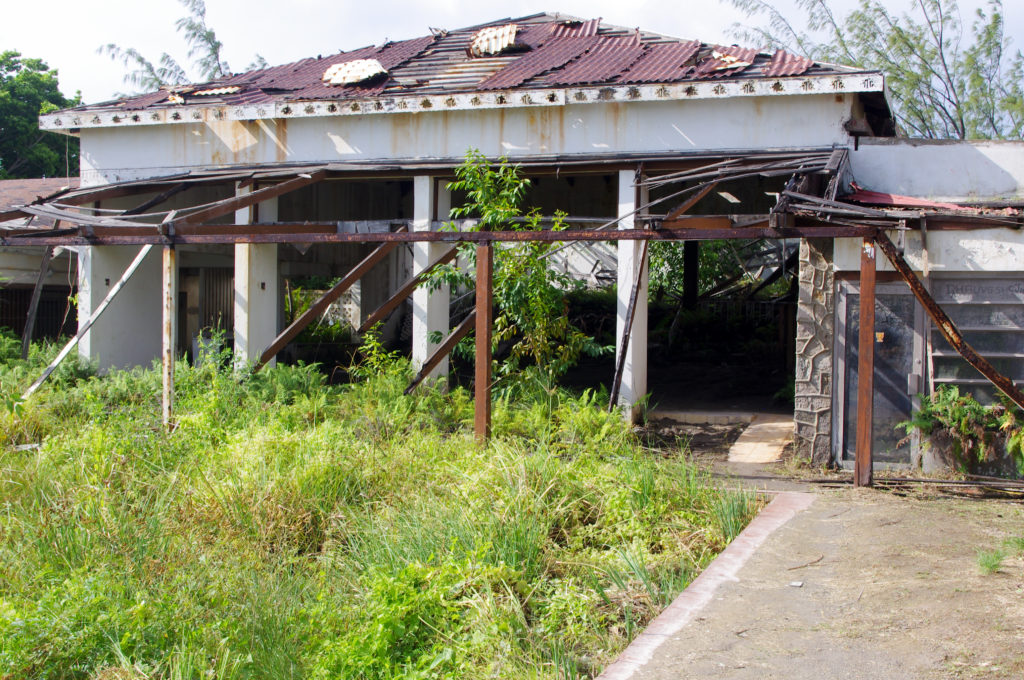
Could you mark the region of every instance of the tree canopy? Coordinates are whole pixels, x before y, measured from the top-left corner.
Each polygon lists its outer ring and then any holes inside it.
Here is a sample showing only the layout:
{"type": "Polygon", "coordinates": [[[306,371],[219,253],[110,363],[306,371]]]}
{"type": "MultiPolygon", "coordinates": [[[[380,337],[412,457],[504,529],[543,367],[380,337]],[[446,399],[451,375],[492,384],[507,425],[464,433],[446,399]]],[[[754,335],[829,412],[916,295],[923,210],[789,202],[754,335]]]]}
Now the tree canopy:
{"type": "Polygon", "coordinates": [[[24,58],[17,51],[5,51],[0,54],[0,179],[77,175],[79,170],[78,155],[78,140],[68,136],[49,133],[39,129],[38,118],[39,114],[79,104],[80,98],[68,99],[59,91],[57,73],[40,59],[24,58]]]}
{"type": "MultiPolygon", "coordinates": [[[[188,48],[188,56],[192,61],[194,77],[190,76],[188,68],[164,52],[154,64],[135,48],[125,48],[112,43],[99,47],[98,52],[109,56],[129,69],[124,78],[125,83],[139,91],[152,91],[166,85],[177,85],[200,81],[206,81],[230,75],[232,69],[222,55],[223,44],[217,37],[215,31],[206,23],[206,9],[204,0],[179,0],[189,13],[175,22],[176,30],[181,33],[188,48]]],[[[257,54],[246,70],[267,67],[267,62],[263,57],[257,54]]]]}
{"type": "Polygon", "coordinates": [[[990,0],[984,8],[978,9],[966,27],[956,0],[911,0],[906,13],[896,14],[877,0],[860,0],[856,8],[840,16],[830,0],[793,0],[797,8],[807,17],[801,26],[769,0],[728,0],[760,24],[734,27],[737,37],[750,43],[797,52],[817,60],[880,70],[886,75],[894,112],[903,133],[916,137],[1021,139],[1024,135],[1024,56],[1005,34],[1002,0],[990,0]]]}

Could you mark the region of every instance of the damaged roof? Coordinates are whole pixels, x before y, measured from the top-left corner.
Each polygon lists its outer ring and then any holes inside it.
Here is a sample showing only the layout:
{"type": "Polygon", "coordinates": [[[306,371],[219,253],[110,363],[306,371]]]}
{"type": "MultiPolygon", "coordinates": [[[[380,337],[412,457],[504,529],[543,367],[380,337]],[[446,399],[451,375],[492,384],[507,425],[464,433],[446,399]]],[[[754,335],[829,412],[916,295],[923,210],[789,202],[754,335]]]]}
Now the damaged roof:
{"type": "Polygon", "coordinates": [[[836,92],[884,92],[883,79],[880,73],[826,64],[783,52],[765,53],[753,49],[714,45],[604,24],[599,19],[583,20],[559,14],[543,13],[449,31],[432,30],[431,35],[312,58],[192,85],[168,86],[161,90],[41,116],[42,128],[64,130],[100,126],[291,116],[412,111],[435,108],[485,108],[504,105],[549,105],[611,99],[679,98],[836,92]],[[365,79],[341,82],[324,75],[338,72],[341,64],[371,60],[378,62],[382,70],[371,69],[365,79]],[[583,88],[568,97],[565,88],[583,88]],[[671,91],[668,85],[690,85],[671,91]],[[536,91],[540,96],[519,96],[536,91]]]}

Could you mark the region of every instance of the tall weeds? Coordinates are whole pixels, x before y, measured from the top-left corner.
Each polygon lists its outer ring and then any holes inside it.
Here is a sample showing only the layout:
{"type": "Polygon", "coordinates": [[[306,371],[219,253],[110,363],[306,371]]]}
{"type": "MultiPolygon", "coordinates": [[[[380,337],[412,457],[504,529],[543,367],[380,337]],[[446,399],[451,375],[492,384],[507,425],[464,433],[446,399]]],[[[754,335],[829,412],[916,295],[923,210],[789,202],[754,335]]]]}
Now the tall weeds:
{"type": "MultiPolygon", "coordinates": [[[[703,474],[682,459],[645,453],[621,419],[603,413],[595,396],[549,391],[527,401],[497,403],[494,440],[486,449],[475,446],[470,429],[472,400],[462,389],[402,394],[410,371],[399,362],[351,386],[329,387],[314,366],[279,367],[254,375],[232,371],[230,360],[207,360],[200,366],[178,365],[177,428],[168,434],[159,423],[159,376],[156,370],[114,371],[100,378],[86,366],[71,366],[24,405],[13,399],[0,417],[0,678],[193,678],[590,677],[628,642],[742,526],[754,511],[750,500],[710,489],[703,474]]],[[[0,370],[3,395],[17,395],[54,350],[39,347],[27,363],[7,354],[0,370]]]]}

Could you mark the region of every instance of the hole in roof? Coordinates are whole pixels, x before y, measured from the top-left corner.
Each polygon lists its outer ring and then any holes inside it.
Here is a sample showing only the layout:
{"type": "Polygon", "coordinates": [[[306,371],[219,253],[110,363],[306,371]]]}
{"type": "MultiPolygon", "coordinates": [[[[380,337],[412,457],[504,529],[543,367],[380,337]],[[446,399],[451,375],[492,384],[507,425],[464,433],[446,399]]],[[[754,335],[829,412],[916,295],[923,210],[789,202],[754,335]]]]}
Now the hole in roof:
{"type": "Polygon", "coordinates": [[[736,196],[729,192],[725,191],[719,191],[717,194],[730,203],[737,204],[741,202],[736,196]]]}

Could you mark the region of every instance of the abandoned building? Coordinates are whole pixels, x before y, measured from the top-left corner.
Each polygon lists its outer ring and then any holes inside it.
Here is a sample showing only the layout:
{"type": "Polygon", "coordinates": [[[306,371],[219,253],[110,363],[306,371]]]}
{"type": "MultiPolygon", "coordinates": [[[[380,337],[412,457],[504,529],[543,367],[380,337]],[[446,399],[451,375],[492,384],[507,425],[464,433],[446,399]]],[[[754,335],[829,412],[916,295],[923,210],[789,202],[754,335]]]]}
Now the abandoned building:
{"type": "MultiPolygon", "coordinates": [[[[1012,380],[1024,379],[1024,246],[1017,207],[1024,199],[1024,145],[999,142],[929,142],[897,138],[882,73],[819,63],[795,55],[685,40],[553,14],[537,14],[331,55],[40,116],[41,127],[81,140],[81,185],[0,214],[0,219],[45,219],[54,227],[8,223],[0,235],[5,248],[75,247],[81,354],[105,367],[137,365],[188,351],[206,326],[228,327],[239,358],[268,363],[293,334],[283,326],[284,280],[296,276],[341,277],[353,326],[387,320],[387,333],[401,337],[399,306],[411,297],[410,351],[415,365],[442,376],[451,342],[432,343],[473,326],[465,312],[454,315],[448,291],[415,288],[415,277],[439,261],[451,261],[455,241],[498,242],[527,238],[556,240],[551,232],[438,232],[454,201],[446,185],[469,148],[517,163],[534,182],[532,200],[548,215],[563,209],[571,225],[557,240],[581,244],[565,264],[587,275],[587,243],[614,243],[621,404],[631,408],[647,391],[647,243],[652,240],[799,239],[799,288],[795,325],[795,433],[798,449],[820,460],[852,465],[863,446],[876,462],[908,463],[915,447],[897,445],[893,424],[907,417],[917,395],[939,384],[962,384],[990,396],[995,388],[967,362],[920,300],[933,298],[990,368],[1012,380]],[[864,365],[873,371],[873,380],[857,382],[864,365]]],[[[487,277],[478,281],[476,325],[487,333],[487,277]]]]}

